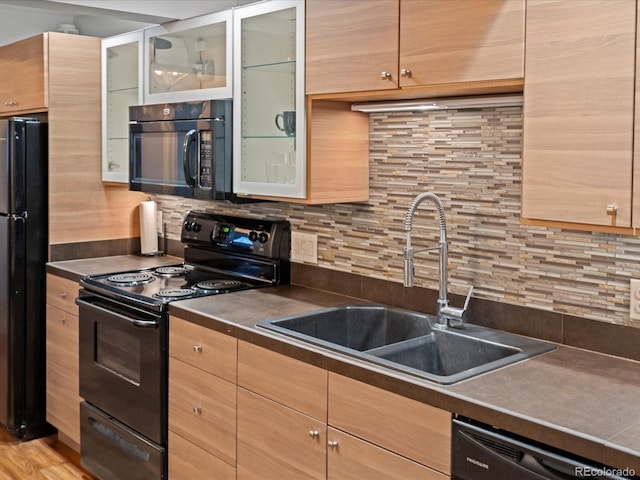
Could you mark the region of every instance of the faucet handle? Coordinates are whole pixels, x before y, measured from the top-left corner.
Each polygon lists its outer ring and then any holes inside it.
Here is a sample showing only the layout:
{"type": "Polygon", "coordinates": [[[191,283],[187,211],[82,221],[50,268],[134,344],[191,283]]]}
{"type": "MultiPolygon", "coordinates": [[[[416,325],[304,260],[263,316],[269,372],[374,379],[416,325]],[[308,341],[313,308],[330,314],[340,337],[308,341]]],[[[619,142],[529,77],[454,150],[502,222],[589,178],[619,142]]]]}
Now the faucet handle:
{"type": "Polygon", "coordinates": [[[468,308],[474,287],[471,286],[465,300],[464,304],[462,308],[453,307],[448,305],[440,310],[440,314],[443,315],[446,320],[447,325],[451,327],[462,327],[464,320],[464,316],[468,308]]]}

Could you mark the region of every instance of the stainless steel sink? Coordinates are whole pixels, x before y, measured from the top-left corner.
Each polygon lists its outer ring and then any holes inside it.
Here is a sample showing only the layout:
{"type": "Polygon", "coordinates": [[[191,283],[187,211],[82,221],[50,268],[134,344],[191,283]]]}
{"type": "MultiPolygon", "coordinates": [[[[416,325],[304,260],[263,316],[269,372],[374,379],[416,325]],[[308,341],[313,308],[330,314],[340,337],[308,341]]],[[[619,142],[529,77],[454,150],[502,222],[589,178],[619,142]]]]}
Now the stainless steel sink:
{"type": "Polygon", "coordinates": [[[259,322],[258,326],[310,343],[354,356],[362,360],[374,363],[443,384],[449,384],[553,350],[555,345],[537,340],[466,323],[462,328],[445,327],[437,323],[436,317],[408,310],[383,305],[367,304],[354,304],[323,309],[303,314],[259,322]]]}

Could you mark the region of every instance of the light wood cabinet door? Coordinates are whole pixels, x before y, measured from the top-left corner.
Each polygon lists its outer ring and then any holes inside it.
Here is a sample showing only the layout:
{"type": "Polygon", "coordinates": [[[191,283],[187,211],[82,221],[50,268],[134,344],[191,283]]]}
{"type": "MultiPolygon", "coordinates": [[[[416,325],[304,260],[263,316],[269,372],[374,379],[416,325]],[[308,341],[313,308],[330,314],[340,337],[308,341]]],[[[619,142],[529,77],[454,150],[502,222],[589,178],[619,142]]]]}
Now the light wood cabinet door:
{"type": "Polygon", "coordinates": [[[419,464],[401,456],[383,449],[333,428],[329,428],[327,433],[328,441],[327,466],[328,480],[355,480],[381,478],[388,480],[444,480],[450,477],[419,464]]]}
{"type": "Polygon", "coordinates": [[[181,437],[170,430],[168,438],[169,445],[168,462],[169,479],[176,480],[212,479],[219,480],[236,480],[236,469],[205,450],[181,437]]]}
{"type": "Polygon", "coordinates": [[[169,363],[169,429],[203,449],[220,458],[231,465],[235,465],[236,455],[236,385],[231,383],[178,360],[170,356],[169,363]]]}
{"type": "Polygon", "coordinates": [[[273,401],[242,388],[238,388],[238,437],[237,480],[282,480],[286,479],[307,480],[326,480],[326,424],[273,401]]]}
{"type": "Polygon", "coordinates": [[[377,0],[373,2],[365,2],[361,0],[344,0],[327,2],[326,0],[306,0],[306,94],[312,94],[390,89],[396,89],[398,85],[399,0],[377,0]],[[382,72],[387,72],[391,76],[387,77],[382,72]]]}
{"type": "Polygon", "coordinates": [[[7,114],[26,112],[43,111],[48,105],[48,99],[45,84],[45,65],[47,61],[48,50],[44,50],[45,37],[40,35],[0,47],[0,113],[7,114]]]}
{"type": "Polygon", "coordinates": [[[59,309],[72,314],[78,317],[78,307],[75,301],[79,291],[79,283],[68,279],[51,274],[47,274],[46,303],[54,306],[59,309]]]}
{"type": "Polygon", "coordinates": [[[448,475],[451,470],[451,413],[346,377],[333,373],[329,373],[328,424],[386,449],[394,452],[448,475]]]}
{"type": "Polygon", "coordinates": [[[169,323],[170,336],[169,351],[170,356],[224,379],[235,384],[237,367],[237,339],[232,337],[171,315],[169,323]]]}
{"type": "Polygon", "coordinates": [[[400,0],[400,46],[399,50],[400,86],[405,87],[503,79],[513,79],[524,77],[524,32],[525,0],[400,0]]]}
{"type": "Polygon", "coordinates": [[[47,304],[46,311],[46,420],[54,426],[74,443],[73,447],[77,448],[80,443],[80,418],[79,407],[81,400],[79,393],[78,323],[78,316],[51,305],[47,304]]]}
{"type": "Polygon", "coordinates": [[[527,5],[526,34],[526,72],[524,97],[522,216],[526,218],[607,226],[626,227],[631,226],[632,162],[634,110],[634,77],[636,30],[636,2],[600,0],[528,0],[527,5]],[[617,215],[608,215],[608,206],[617,208],[617,215]]]}
{"type": "Polygon", "coordinates": [[[320,420],[326,423],[327,413],[327,371],[323,369],[243,341],[238,342],[238,385],[320,420]]]}

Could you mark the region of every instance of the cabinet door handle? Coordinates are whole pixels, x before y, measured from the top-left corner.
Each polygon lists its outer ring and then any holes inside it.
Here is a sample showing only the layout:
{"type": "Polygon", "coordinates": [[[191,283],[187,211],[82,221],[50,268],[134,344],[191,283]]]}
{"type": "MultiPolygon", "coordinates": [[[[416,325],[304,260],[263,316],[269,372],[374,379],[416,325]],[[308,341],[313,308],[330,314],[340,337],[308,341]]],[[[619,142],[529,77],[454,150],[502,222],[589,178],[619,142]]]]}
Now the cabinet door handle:
{"type": "Polygon", "coordinates": [[[194,407],[193,408],[193,413],[197,415],[200,415],[202,412],[202,408],[198,406],[194,407]]]}
{"type": "Polygon", "coordinates": [[[618,209],[617,205],[613,204],[608,204],[606,210],[607,215],[612,216],[616,216],[618,211],[618,209]]]}
{"type": "Polygon", "coordinates": [[[384,80],[390,80],[392,76],[391,77],[391,73],[384,71],[382,72],[381,73],[381,79],[384,80]]]}
{"type": "Polygon", "coordinates": [[[194,352],[198,353],[202,353],[203,349],[201,345],[194,345],[193,348],[194,352]]]}
{"type": "Polygon", "coordinates": [[[321,433],[317,430],[310,430],[309,432],[309,436],[314,439],[318,438],[320,434],[321,433]]]}
{"type": "Polygon", "coordinates": [[[59,319],[59,323],[62,325],[65,325],[66,324],[66,320],[65,316],[64,316],[59,319]]]}
{"type": "Polygon", "coordinates": [[[409,69],[406,69],[404,68],[400,70],[400,73],[402,77],[411,77],[412,73],[413,72],[409,69]]]}
{"type": "Polygon", "coordinates": [[[65,292],[61,292],[60,294],[59,292],[59,296],[61,299],[65,299],[67,297],[67,293],[65,292]]]}
{"type": "Polygon", "coordinates": [[[340,443],[336,440],[332,440],[334,441],[328,441],[328,446],[333,449],[337,448],[339,444],[340,443]]]}

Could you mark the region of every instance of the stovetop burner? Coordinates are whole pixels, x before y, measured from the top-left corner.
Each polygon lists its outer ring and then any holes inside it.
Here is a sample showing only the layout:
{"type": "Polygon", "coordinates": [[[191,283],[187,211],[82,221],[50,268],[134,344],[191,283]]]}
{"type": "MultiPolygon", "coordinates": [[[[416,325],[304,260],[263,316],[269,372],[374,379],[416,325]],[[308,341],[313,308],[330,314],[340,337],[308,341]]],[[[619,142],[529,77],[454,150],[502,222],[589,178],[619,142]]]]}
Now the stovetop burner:
{"type": "Polygon", "coordinates": [[[171,300],[187,298],[194,295],[197,292],[193,289],[189,288],[168,288],[159,291],[153,294],[154,297],[164,299],[171,300]]]}
{"type": "Polygon", "coordinates": [[[124,273],[111,275],[105,280],[111,284],[117,286],[127,287],[141,285],[149,283],[156,279],[154,277],[150,272],[128,272],[124,273]]]}
{"type": "Polygon", "coordinates": [[[154,273],[159,276],[165,278],[169,278],[179,276],[184,276],[187,272],[187,268],[183,265],[178,266],[169,266],[159,267],[154,270],[154,273]]]}
{"type": "Polygon", "coordinates": [[[200,282],[195,285],[196,288],[206,291],[215,292],[222,292],[240,288],[241,288],[247,285],[241,281],[235,280],[226,280],[214,279],[200,282]]]}

